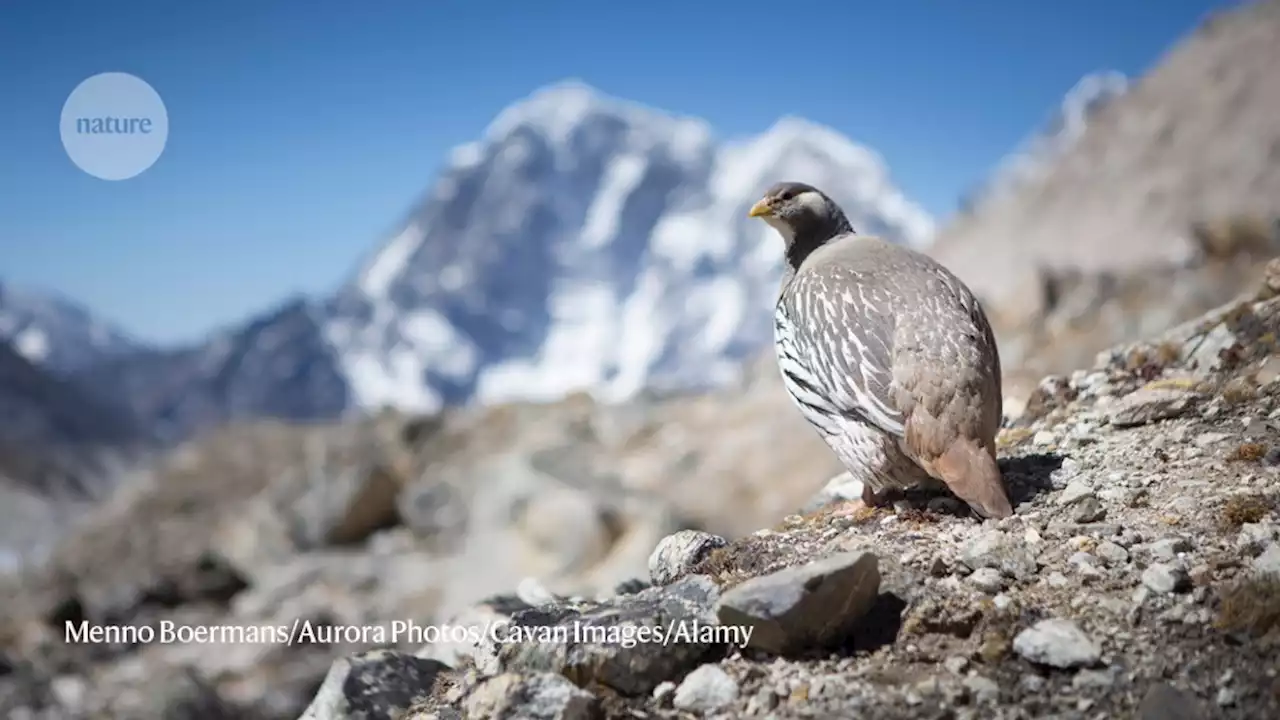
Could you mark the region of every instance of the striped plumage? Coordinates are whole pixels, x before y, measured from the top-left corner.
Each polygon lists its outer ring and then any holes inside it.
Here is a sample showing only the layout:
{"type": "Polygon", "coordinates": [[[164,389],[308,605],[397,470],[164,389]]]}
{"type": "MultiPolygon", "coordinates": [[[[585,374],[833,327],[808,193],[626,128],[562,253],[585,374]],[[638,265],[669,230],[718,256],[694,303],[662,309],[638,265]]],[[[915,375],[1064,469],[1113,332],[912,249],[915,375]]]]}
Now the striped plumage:
{"type": "Polygon", "coordinates": [[[977,299],[957,277],[927,256],[876,238],[855,235],[844,213],[820,191],[800,183],[782,183],[771,188],[751,212],[778,230],[786,242],[787,264],[775,311],[776,351],[784,386],[801,413],[817,430],[853,476],[865,484],[864,502],[876,505],[887,490],[945,485],[985,516],[1004,517],[1012,512],[995,460],[994,440],[1001,418],[1000,364],[994,336],[977,299]]]}

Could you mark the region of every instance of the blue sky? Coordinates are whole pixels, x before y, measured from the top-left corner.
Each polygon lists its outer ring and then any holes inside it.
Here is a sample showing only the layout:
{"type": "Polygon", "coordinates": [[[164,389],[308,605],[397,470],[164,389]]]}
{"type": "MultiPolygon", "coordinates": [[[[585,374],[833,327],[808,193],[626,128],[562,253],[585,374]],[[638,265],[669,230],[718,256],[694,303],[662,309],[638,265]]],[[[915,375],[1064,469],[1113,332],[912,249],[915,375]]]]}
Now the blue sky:
{"type": "Polygon", "coordinates": [[[144,340],[181,343],[270,307],[293,293],[323,293],[338,285],[389,232],[430,184],[448,148],[475,138],[501,108],[539,86],[573,76],[608,93],[710,121],[722,137],[759,132],[785,113],[827,124],[883,154],[898,185],[940,217],[1055,105],[1081,75],[1106,68],[1138,75],[1216,3],[1209,0],[1012,0],[772,1],[626,2],[451,0],[308,1],[7,0],[0,13],[0,280],[61,291],[144,340]],[[59,140],[58,119],[67,94],[84,78],[109,70],[136,73],[160,92],[171,124],[165,153],[146,173],[121,183],[97,180],[71,165],[59,140]]]}

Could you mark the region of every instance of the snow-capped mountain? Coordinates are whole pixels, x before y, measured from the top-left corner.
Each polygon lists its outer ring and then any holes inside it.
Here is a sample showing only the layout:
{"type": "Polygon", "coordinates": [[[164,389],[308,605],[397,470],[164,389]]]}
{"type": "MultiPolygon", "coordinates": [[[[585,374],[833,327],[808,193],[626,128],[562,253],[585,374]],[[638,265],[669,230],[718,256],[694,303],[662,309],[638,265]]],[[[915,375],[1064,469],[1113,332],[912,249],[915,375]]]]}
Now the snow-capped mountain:
{"type": "Polygon", "coordinates": [[[50,293],[36,292],[0,283],[0,341],[8,341],[15,350],[29,361],[58,374],[73,373],[95,363],[139,349],[140,345],[122,332],[94,317],[80,305],[50,293]]]}
{"type": "Polygon", "coordinates": [[[973,205],[1000,199],[1008,196],[1027,183],[1043,177],[1057,160],[1070,150],[1084,133],[1090,121],[1098,111],[1129,91],[1130,83],[1126,76],[1116,71],[1102,71],[1084,76],[1065,95],[1060,103],[1041,127],[1024,140],[1000,162],[978,191],[972,194],[969,201],[973,205]]]}
{"type": "Polygon", "coordinates": [[[425,413],[449,404],[551,399],[582,389],[614,401],[647,389],[693,389],[734,378],[744,360],[766,348],[772,339],[771,308],[781,267],[781,242],[767,226],[745,215],[767,186],[782,179],[807,181],[825,189],[845,208],[858,230],[916,246],[926,246],[935,231],[932,219],[891,184],[884,162],[873,152],[828,129],[796,118],[784,118],[758,136],[721,142],[705,122],[610,98],[578,82],[565,82],[541,89],[499,114],[476,142],[454,149],[442,174],[389,240],[359,264],[349,281],[328,298],[291,300],[189,348],[135,352],[77,368],[80,385],[112,391],[112,401],[128,405],[152,434],[169,441],[229,420],[271,417],[305,421],[390,406],[425,413]]]}
{"type": "Polygon", "coordinates": [[[618,100],[572,81],[543,89],[499,114],[478,142],[456,149],[445,172],[396,236],[369,258],[333,300],[325,329],[356,407],[391,405],[426,411],[450,402],[553,398],[581,388],[618,400],[647,387],[701,387],[732,378],[744,357],[763,348],[772,337],[771,312],[781,260],[779,241],[764,224],[746,218],[746,211],[768,185],[782,179],[803,180],[824,188],[846,208],[857,229],[921,247],[933,234],[933,220],[891,184],[883,161],[873,152],[821,126],[787,117],[757,137],[720,143],[705,123],[618,100]]]}

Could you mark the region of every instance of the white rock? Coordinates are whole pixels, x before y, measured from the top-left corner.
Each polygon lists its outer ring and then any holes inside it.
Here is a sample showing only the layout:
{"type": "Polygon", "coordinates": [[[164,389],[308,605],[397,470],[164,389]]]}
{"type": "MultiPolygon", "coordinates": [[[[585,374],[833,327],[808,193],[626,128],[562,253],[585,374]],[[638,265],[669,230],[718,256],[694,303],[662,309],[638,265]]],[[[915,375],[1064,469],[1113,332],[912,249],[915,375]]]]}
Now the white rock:
{"type": "Polygon", "coordinates": [[[1013,649],[1019,655],[1032,662],[1059,668],[1085,667],[1096,664],[1101,656],[1101,648],[1072,621],[1059,618],[1053,618],[1041,621],[1022,631],[1014,638],[1013,649]]]}
{"type": "Polygon", "coordinates": [[[676,689],[673,704],[677,709],[699,712],[707,712],[716,710],[732,702],[739,694],[739,687],[736,681],[715,664],[707,664],[699,667],[688,674],[676,689]]]}
{"type": "Polygon", "coordinates": [[[1273,575],[1280,580],[1280,543],[1271,543],[1261,555],[1254,559],[1253,564],[1254,571],[1260,574],[1267,575],[1273,575]]]}

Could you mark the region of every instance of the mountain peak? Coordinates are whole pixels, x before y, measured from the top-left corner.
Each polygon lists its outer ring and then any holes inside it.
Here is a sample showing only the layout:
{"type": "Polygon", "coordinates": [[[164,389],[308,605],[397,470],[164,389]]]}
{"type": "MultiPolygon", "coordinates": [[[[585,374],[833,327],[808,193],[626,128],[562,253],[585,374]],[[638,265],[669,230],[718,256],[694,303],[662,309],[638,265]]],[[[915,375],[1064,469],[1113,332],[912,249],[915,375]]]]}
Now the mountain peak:
{"type": "Polygon", "coordinates": [[[79,304],[51,292],[40,292],[0,282],[0,341],[8,341],[29,361],[47,368],[55,374],[71,372],[104,359],[139,349],[141,344],[120,330],[97,318],[79,304]]]}
{"type": "Polygon", "coordinates": [[[1055,161],[1069,151],[1082,137],[1091,121],[1101,109],[1128,92],[1130,87],[1129,79],[1120,72],[1108,70],[1088,74],[1076,82],[1037,130],[1025,139],[1008,155],[999,164],[989,177],[967,201],[971,205],[1006,197],[1018,188],[1046,175],[1055,161]]]}
{"type": "Polygon", "coordinates": [[[551,139],[563,141],[594,118],[610,118],[623,120],[637,130],[648,130],[652,135],[691,136],[706,136],[710,134],[709,128],[703,120],[680,116],[646,105],[612,96],[580,80],[571,78],[540,87],[500,112],[484,133],[488,139],[498,139],[507,136],[518,128],[535,128],[551,139]]]}
{"type": "Polygon", "coordinates": [[[769,312],[782,260],[768,227],[746,219],[746,209],[767,184],[788,177],[810,181],[827,190],[863,228],[896,241],[918,245],[932,232],[932,219],[892,185],[881,157],[829,128],[797,117],[784,117],[759,136],[718,144],[707,122],[613,97],[572,78],[539,88],[501,112],[480,141],[455,148],[448,169],[409,220],[340,293],[326,330],[359,407],[393,404],[429,411],[442,403],[550,399],[584,388],[618,400],[649,387],[705,387],[732,378],[743,359],[758,352],[772,338],[769,312]]]}

